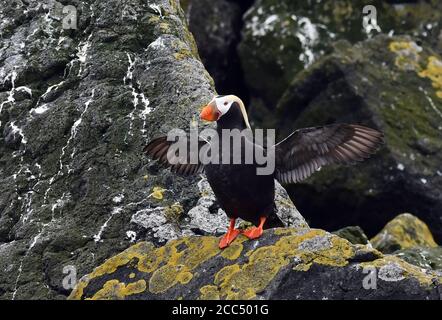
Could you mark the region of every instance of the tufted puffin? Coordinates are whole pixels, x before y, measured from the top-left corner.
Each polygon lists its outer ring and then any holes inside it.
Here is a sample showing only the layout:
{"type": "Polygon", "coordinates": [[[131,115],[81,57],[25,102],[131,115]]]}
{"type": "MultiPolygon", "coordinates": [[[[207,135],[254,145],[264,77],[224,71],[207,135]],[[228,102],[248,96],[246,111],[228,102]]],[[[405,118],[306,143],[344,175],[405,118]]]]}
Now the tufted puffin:
{"type": "MultiPolygon", "coordinates": [[[[367,158],[377,150],[383,142],[383,134],[376,130],[360,125],[342,123],[301,129],[296,130],[283,140],[271,146],[262,146],[253,139],[241,138],[240,152],[244,153],[249,146],[266,153],[272,148],[274,156],[274,169],[271,174],[258,174],[257,169],[260,165],[253,156],[253,161],[237,163],[231,160],[236,153],[231,149],[227,156],[229,161],[216,161],[204,163],[197,156],[197,161],[185,161],[178,162],[170,161],[170,151],[174,141],[169,141],[166,135],[156,138],[149,142],[145,149],[148,156],[171,168],[172,172],[183,175],[194,175],[204,172],[220,206],[231,220],[227,233],[220,239],[219,248],[225,248],[241,233],[250,239],[255,239],[261,236],[264,229],[283,225],[276,214],[275,197],[275,179],[284,185],[299,182],[307,178],[322,167],[331,164],[352,164],[367,158]],[[252,223],[256,226],[243,231],[235,229],[235,222],[238,217],[252,223]]],[[[222,137],[230,130],[250,130],[250,125],[244,103],[237,97],[233,95],[215,96],[201,111],[200,118],[207,121],[216,121],[216,131],[219,136],[219,141],[223,141],[222,137]]],[[[191,151],[186,156],[188,160],[193,152],[198,152],[211,144],[207,139],[199,139],[196,151],[191,151]]],[[[220,142],[213,152],[224,155],[220,142]]]]}

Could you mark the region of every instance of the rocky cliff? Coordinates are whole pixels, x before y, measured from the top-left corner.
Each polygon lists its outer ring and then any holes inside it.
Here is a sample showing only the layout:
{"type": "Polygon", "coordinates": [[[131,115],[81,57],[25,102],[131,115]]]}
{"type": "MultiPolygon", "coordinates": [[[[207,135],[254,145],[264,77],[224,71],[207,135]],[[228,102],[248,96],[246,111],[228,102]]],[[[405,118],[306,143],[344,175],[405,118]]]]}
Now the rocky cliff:
{"type": "MultiPolygon", "coordinates": [[[[62,285],[66,270],[73,270],[78,277],[88,272],[114,254],[141,240],[147,240],[160,244],[170,239],[197,234],[220,234],[227,227],[227,219],[217,206],[206,181],[201,177],[186,179],[173,177],[168,171],[160,171],[143,156],[142,149],[149,138],[174,128],[187,128],[197,119],[199,108],[215,94],[213,81],[200,61],[195,43],[187,28],[185,16],[177,0],[139,1],[31,1],[5,2],[0,19],[2,40],[0,47],[0,187],[0,299],[40,298],[64,298],[72,289],[62,285]],[[78,18],[77,29],[63,29],[66,5],[74,5],[78,18]]],[[[295,224],[306,225],[283,190],[279,190],[281,214],[295,224]]]]}

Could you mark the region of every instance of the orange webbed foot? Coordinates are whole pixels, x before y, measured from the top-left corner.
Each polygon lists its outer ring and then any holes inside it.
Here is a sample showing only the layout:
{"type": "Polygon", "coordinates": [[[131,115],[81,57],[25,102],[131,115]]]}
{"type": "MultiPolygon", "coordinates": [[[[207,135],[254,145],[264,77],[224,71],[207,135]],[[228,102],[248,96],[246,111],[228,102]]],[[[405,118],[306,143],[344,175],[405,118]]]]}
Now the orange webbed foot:
{"type": "Polygon", "coordinates": [[[241,233],[250,239],[256,239],[260,237],[263,233],[263,226],[266,220],[266,217],[260,217],[260,223],[258,227],[254,227],[246,230],[241,233]]]}
{"type": "Polygon", "coordinates": [[[258,238],[262,235],[263,231],[261,228],[257,227],[253,227],[253,228],[243,231],[242,234],[246,236],[246,237],[250,239],[254,239],[258,238]]]}
{"type": "Polygon", "coordinates": [[[223,249],[229,246],[236,238],[240,233],[240,230],[234,229],[230,230],[229,228],[229,230],[221,239],[219,243],[219,248],[222,249],[223,249]]]}
{"type": "Polygon", "coordinates": [[[235,228],[235,223],[236,219],[232,218],[231,217],[229,228],[227,232],[221,239],[219,243],[219,248],[222,249],[223,249],[229,246],[235,239],[240,233],[240,230],[236,229],[235,228]]]}

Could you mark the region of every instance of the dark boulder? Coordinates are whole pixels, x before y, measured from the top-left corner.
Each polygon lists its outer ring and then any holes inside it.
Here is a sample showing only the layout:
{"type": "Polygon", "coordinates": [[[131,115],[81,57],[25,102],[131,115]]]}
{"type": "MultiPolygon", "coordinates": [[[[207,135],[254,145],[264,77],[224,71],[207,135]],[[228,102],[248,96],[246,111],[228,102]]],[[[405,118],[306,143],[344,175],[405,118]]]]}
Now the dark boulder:
{"type": "Polygon", "coordinates": [[[247,85],[251,93],[254,111],[252,118],[261,121],[272,117],[272,113],[267,114],[266,109],[274,110],[279,99],[297,73],[310,66],[321,57],[331,52],[336,41],[346,40],[353,44],[370,38],[380,33],[397,35],[410,34],[422,41],[430,43],[433,48],[438,47],[442,14],[442,6],[440,1],[400,1],[395,4],[380,0],[371,1],[369,0],[307,1],[277,0],[257,0],[244,16],[244,26],[242,32],[242,39],[238,49],[247,85]],[[364,17],[363,8],[368,5],[376,10],[377,24],[363,25],[364,17]]]}
{"type": "Polygon", "coordinates": [[[437,240],[442,240],[442,172],[440,166],[442,162],[442,58],[428,47],[409,37],[396,37],[379,36],[352,46],[347,42],[337,42],[333,53],[322,58],[309,68],[296,76],[278,104],[277,115],[281,137],[287,136],[294,128],[313,126],[336,122],[357,123],[380,129],[385,135],[385,144],[378,153],[366,161],[350,167],[325,168],[304,182],[288,187],[289,193],[312,226],[333,230],[350,225],[358,225],[371,237],[396,215],[402,212],[411,212],[428,224],[437,240]]]}
{"type": "Polygon", "coordinates": [[[141,242],[110,259],[82,279],[69,298],[76,299],[289,299],[440,299],[440,275],[432,271],[424,271],[420,268],[409,264],[394,256],[384,256],[379,252],[364,245],[353,245],[348,241],[321,230],[288,228],[266,230],[260,239],[251,241],[241,236],[226,249],[221,251],[217,245],[220,238],[210,237],[186,237],[168,242],[164,247],[155,248],[151,243],[141,242]]]}
{"type": "Polygon", "coordinates": [[[374,248],[384,253],[393,253],[399,250],[412,249],[410,248],[420,247],[435,248],[437,245],[427,225],[422,221],[416,217],[410,214],[401,214],[386,224],[386,226],[374,237],[370,241],[374,248]]]}
{"type": "Polygon", "coordinates": [[[384,253],[388,253],[398,257],[409,263],[425,269],[442,272],[442,248],[437,245],[427,225],[416,217],[410,214],[401,214],[391,221],[373,238],[370,241],[374,248],[384,253]]]}
{"type": "Polygon", "coordinates": [[[337,230],[332,233],[336,235],[349,241],[350,243],[355,244],[367,244],[370,242],[369,241],[363,230],[358,226],[350,226],[337,230]]]}
{"type": "Polygon", "coordinates": [[[409,263],[424,269],[433,270],[437,271],[442,275],[442,247],[436,247],[432,248],[426,247],[414,247],[408,249],[400,250],[394,253],[394,255],[409,263]]]}

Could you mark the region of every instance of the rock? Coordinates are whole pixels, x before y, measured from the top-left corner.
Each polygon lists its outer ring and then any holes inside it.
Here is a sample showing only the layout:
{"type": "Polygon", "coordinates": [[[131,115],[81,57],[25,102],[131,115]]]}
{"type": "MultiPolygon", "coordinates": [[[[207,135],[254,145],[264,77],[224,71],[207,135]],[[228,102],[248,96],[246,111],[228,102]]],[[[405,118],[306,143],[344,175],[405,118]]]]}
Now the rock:
{"type": "Polygon", "coordinates": [[[244,98],[245,94],[242,90],[244,86],[238,57],[236,47],[240,40],[240,31],[242,23],[241,19],[243,11],[240,4],[232,1],[222,0],[215,1],[207,0],[190,0],[186,11],[189,24],[189,29],[195,38],[201,58],[207,70],[214,79],[217,90],[221,94],[235,94],[244,98]]]}
{"type": "Polygon", "coordinates": [[[405,213],[398,216],[387,224],[380,233],[370,240],[374,248],[384,253],[392,253],[398,250],[408,249],[423,246],[421,247],[433,248],[437,246],[427,225],[422,221],[413,215],[405,213]]]}
{"type": "Polygon", "coordinates": [[[358,226],[350,226],[338,230],[332,233],[334,234],[349,241],[350,243],[355,244],[368,244],[369,242],[367,237],[362,229],[358,226]]]}
{"type": "MultiPolygon", "coordinates": [[[[148,233],[149,237],[155,239],[157,243],[163,243],[170,239],[175,239],[184,236],[193,234],[204,235],[219,235],[224,234],[229,223],[225,212],[218,206],[216,199],[206,178],[203,176],[197,184],[200,196],[196,204],[185,215],[182,207],[177,203],[167,207],[163,207],[147,208],[139,211],[132,216],[131,223],[137,234],[144,234],[148,233]],[[181,215],[187,216],[183,220],[181,215]]],[[[285,226],[308,227],[307,223],[290,200],[284,188],[276,181],[275,194],[275,201],[277,209],[277,214],[285,226]]]]}
{"type": "Polygon", "coordinates": [[[372,238],[386,223],[402,212],[411,212],[428,224],[437,241],[442,241],[442,174],[440,166],[442,162],[442,82],[442,57],[423,44],[409,37],[389,37],[381,35],[352,46],[347,42],[336,42],[334,53],[325,56],[295,78],[280,100],[277,109],[278,126],[280,138],[287,136],[293,129],[337,122],[357,123],[380,129],[385,135],[385,144],[380,151],[369,159],[352,167],[325,168],[302,183],[286,187],[288,191],[311,226],[334,230],[350,225],[358,225],[372,238]]]}
{"type": "Polygon", "coordinates": [[[437,271],[442,275],[442,247],[415,247],[401,250],[395,252],[394,255],[404,260],[409,263],[424,269],[433,270],[437,271]]]}
{"type": "Polygon", "coordinates": [[[417,3],[406,2],[398,4],[392,4],[385,1],[350,0],[326,1],[257,0],[244,16],[244,25],[242,33],[242,39],[238,48],[246,83],[251,92],[252,120],[263,126],[273,127],[279,123],[273,117],[273,112],[279,99],[292,81],[296,74],[310,66],[321,57],[331,52],[336,41],[344,39],[353,44],[370,38],[380,33],[389,34],[410,34],[430,44],[434,49],[441,43],[439,37],[442,18],[442,5],[440,1],[416,1],[417,3]],[[363,26],[364,15],[363,8],[368,4],[376,9],[377,24],[370,24],[366,27],[363,26]]]}
{"type": "MultiPolygon", "coordinates": [[[[213,82],[199,59],[194,39],[187,28],[185,16],[177,0],[75,1],[78,18],[77,29],[63,29],[63,4],[52,0],[16,2],[14,6],[5,6],[0,14],[2,40],[0,46],[0,268],[0,299],[64,299],[73,287],[62,283],[72,274],[80,276],[89,273],[106,259],[130,246],[133,242],[145,240],[161,244],[172,238],[201,233],[195,227],[196,221],[207,220],[207,234],[218,233],[225,225],[221,215],[201,206],[197,182],[204,178],[180,178],[148,161],[141,151],[148,140],[173,128],[186,128],[198,118],[199,108],[215,94],[213,82]]],[[[282,214],[300,217],[292,203],[282,214]]]]}
{"type": "Polygon", "coordinates": [[[266,230],[260,239],[251,241],[241,236],[229,247],[222,251],[217,246],[219,238],[208,236],[197,237],[193,236],[170,241],[165,246],[157,248],[149,242],[140,242],[121,253],[111,258],[82,279],[68,298],[73,299],[273,299],[440,299],[441,276],[432,271],[425,271],[394,256],[383,256],[377,251],[366,246],[354,245],[343,239],[322,230],[287,228],[266,230]]]}

